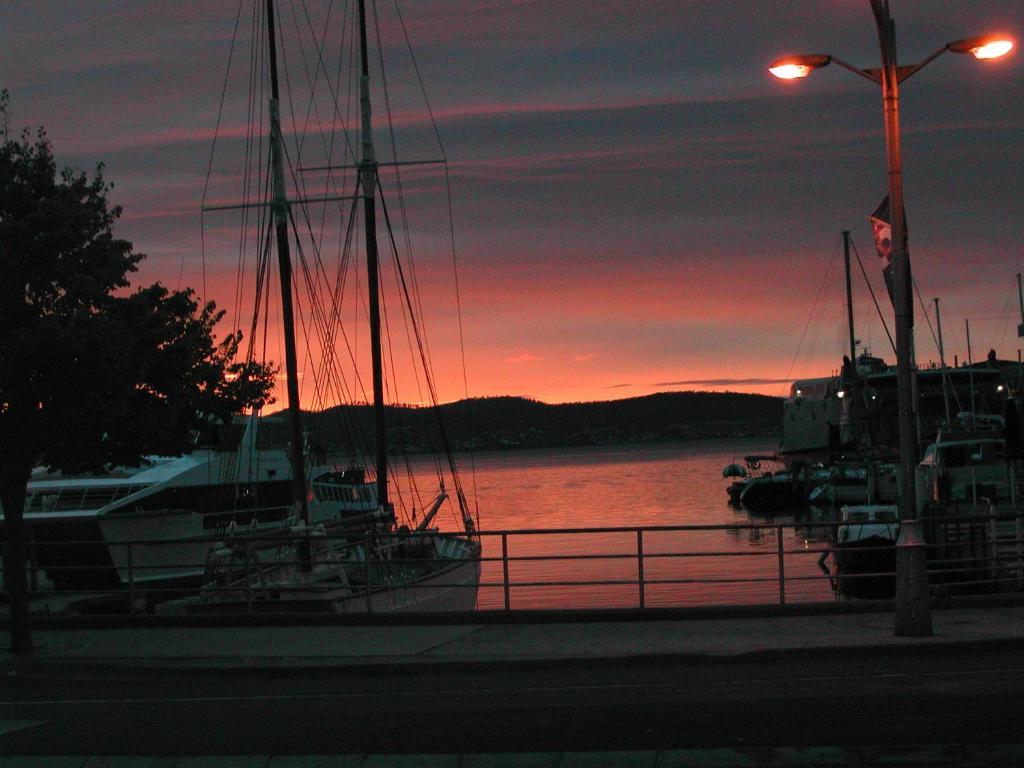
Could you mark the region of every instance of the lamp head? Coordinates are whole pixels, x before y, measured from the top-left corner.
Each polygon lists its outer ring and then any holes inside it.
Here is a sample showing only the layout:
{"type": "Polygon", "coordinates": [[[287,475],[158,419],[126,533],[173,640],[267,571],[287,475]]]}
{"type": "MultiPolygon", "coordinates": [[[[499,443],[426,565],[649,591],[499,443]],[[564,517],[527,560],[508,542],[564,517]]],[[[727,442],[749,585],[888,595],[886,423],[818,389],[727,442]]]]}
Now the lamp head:
{"type": "Polygon", "coordinates": [[[831,56],[820,54],[792,56],[782,58],[772,63],[769,67],[769,73],[780,79],[788,80],[805,78],[815,69],[828,65],[831,61],[831,56]]]}
{"type": "Polygon", "coordinates": [[[951,52],[966,54],[971,54],[980,60],[994,59],[1004,56],[1014,48],[1014,41],[1004,35],[986,35],[959,40],[949,43],[947,47],[951,52]]]}

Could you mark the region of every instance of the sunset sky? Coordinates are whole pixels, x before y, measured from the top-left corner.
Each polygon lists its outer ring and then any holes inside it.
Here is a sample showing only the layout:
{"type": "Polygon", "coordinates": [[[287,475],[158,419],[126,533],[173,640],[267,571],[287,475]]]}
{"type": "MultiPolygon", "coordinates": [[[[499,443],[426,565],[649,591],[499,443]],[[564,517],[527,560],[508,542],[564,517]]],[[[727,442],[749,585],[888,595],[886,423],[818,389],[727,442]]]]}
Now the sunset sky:
{"type": "MultiPolygon", "coordinates": [[[[846,342],[839,232],[848,228],[881,301],[884,294],[867,218],[887,192],[879,89],[833,65],[796,84],[772,79],[766,64],[787,53],[830,53],[863,67],[878,65],[877,39],[867,0],[406,0],[400,4],[449,162],[465,341],[468,395],[525,395],[549,402],[610,399],[670,390],[703,389],[784,394],[792,378],[828,374],[839,366],[846,342]]],[[[148,256],[135,284],[157,281],[204,290],[200,208],[238,4],[235,0],[122,1],[10,0],[0,5],[0,85],[11,93],[12,127],[45,125],[60,163],[89,170],[102,160],[124,214],[115,232],[148,256]]],[[[948,53],[904,84],[902,105],[906,196],[913,267],[924,300],[941,297],[948,358],[967,356],[963,319],[969,318],[975,359],[992,349],[1015,360],[1020,346],[1016,281],[1024,238],[1024,59],[1020,51],[988,64],[948,53]]],[[[440,171],[409,171],[406,197],[440,399],[464,397],[440,171]]],[[[1002,0],[892,0],[902,61],[914,63],[950,40],[996,30],[1024,40],[1024,4],[1002,0]]],[[[378,3],[396,128],[405,158],[438,156],[389,0],[378,3]]],[[[234,312],[236,251],[227,220],[207,220],[204,294],[234,312]]],[[[294,27],[342,15],[342,0],[279,1],[285,38],[294,27]]],[[[855,280],[857,336],[876,353],[893,358],[862,279],[855,280]]],[[[244,136],[245,93],[228,97],[220,130],[225,154],[244,136]]],[[[938,360],[918,306],[918,360],[938,360]]],[[[383,157],[390,156],[383,103],[375,103],[383,157]]],[[[297,50],[289,52],[290,77],[297,79],[304,63],[297,50]]],[[[234,55],[248,58],[247,42],[234,55]]]]}

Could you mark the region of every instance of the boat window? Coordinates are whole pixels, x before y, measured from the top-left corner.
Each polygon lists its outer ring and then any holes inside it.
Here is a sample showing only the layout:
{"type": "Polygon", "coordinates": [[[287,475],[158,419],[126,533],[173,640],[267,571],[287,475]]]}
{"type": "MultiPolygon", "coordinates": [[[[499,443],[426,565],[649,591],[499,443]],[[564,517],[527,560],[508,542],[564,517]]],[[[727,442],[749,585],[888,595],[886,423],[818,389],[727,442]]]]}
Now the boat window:
{"type": "Polygon", "coordinates": [[[129,486],[102,486],[90,488],[62,488],[30,493],[26,501],[25,512],[41,512],[70,511],[99,509],[140,490],[147,486],[141,485],[129,486]]]}

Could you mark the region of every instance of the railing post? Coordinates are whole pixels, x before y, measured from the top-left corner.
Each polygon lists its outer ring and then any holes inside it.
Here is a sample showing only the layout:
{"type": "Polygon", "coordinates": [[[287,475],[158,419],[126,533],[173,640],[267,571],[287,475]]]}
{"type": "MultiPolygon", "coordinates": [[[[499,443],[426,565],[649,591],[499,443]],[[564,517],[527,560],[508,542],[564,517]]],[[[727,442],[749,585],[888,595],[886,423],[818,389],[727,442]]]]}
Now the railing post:
{"type": "Polygon", "coordinates": [[[38,557],[37,546],[32,526],[26,526],[28,543],[29,588],[30,592],[35,592],[39,590],[38,581],[38,557]]]}
{"type": "Polygon", "coordinates": [[[784,544],[784,530],[782,524],[776,527],[777,543],[779,598],[780,605],[786,605],[785,582],[784,544]]]}
{"type": "Polygon", "coordinates": [[[128,605],[130,615],[134,615],[135,611],[134,605],[135,587],[133,560],[133,546],[131,542],[126,543],[126,555],[128,575],[128,605]]]}
{"type": "Polygon", "coordinates": [[[998,538],[998,533],[996,517],[996,511],[994,506],[990,501],[989,505],[988,536],[990,541],[989,554],[989,569],[988,577],[994,581],[999,578],[1001,568],[998,538]]]}
{"type": "Polygon", "coordinates": [[[1022,542],[1022,523],[1021,514],[1019,511],[1015,517],[1015,537],[1017,581],[1017,586],[1018,590],[1024,589],[1024,542],[1022,542]]]}
{"type": "Polygon", "coordinates": [[[637,544],[637,559],[638,581],[638,587],[639,609],[645,609],[645,590],[644,567],[643,530],[639,528],[636,530],[637,544]]]}
{"type": "Polygon", "coordinates": [[[367,613],[373,613],[370,560],[371,556],[371,538],[369,533],[364,537],[364,566],[365,590],[367,613]]]}
{"type": "Polygon", "coordinates": [[[504,602],[504,609],[510,612],[510,590],[507,533],[501,533],[502,551],[503,577],[504,602]]]}
{"type": "Polygon", "coordinates": [[[253,609],[252,580],[250,550],[250,542],[247,536],[244,540],[244,556],[245,578],[245,592],[247,613],[251,614],[253,609]]]}

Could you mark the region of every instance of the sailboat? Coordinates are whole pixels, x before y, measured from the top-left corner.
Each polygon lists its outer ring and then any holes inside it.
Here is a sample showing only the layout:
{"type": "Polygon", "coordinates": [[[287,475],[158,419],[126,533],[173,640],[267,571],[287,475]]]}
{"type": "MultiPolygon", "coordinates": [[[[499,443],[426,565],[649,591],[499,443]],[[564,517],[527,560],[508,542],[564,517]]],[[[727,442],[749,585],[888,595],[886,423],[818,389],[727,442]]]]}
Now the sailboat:
{"type": "MultiPolygon", "coordinates": [[[[284,342],[292,490],[297,519],[285,537],[227,537],[209,553],[204,584],[198,596],[174,603],[171,611],[274,611],[281,610],[378,611],[470,610],[475,608],[480,572],[481,543],[442,424],[439,431],[454,493],[447,491],[442,474],[438,496],[400,524],[389,483],[388,433],[385,427],[385,365],[377,210],[378,197],[383,202],[372,130],[367,15],[364,0],[358,0],[356,23],[358,37],[360,152],[353,165],[340,167],[355,170],[354,193],[305,196],[297,182],[296,196],[288,199],[285,168],[288,163],[282,129],[274,0],[266,0],[264,23],[267,45],[265,63],[269,71],[269,204],[209,205],[203,211],[262,206],[271,212],[279,268],[281,331],[284,342]],[[366,256],[366,302],[371,349],[375,455],[372,481],[357,464],[338,470],[306,470],[306,437],[300,405],[298,356],[292,282],[291,242],[299,236],[292,206],[301,206],[308,217],[308,205],[352,203],[344,232],[349,244],[360,209],[366,256]],[[317,523],[320,505],[336,505],[340,500],[362,505],[362,512],[317,523]],[[462,530],[445,534],[433,525],[441,507],[452,501],[462,530]]],[[[309,301],[314,319],[326,329],[320,346],[330,358],[341,331],[337,288],[309,301]]],[[[415,305],[408,308],[422,360],[426,364],[415,305]]],[[[423,372],[433,405],[437,406],[436,392],[428,365],[423,372]]],[[[395,244],[386,205],[383,209],[389,244],[395,244]]],[[[400,273],[406,300],[410,297],[404,273],[400,273]]],[[[265,241],[269,251],[270,221],[265,241]]]]}

